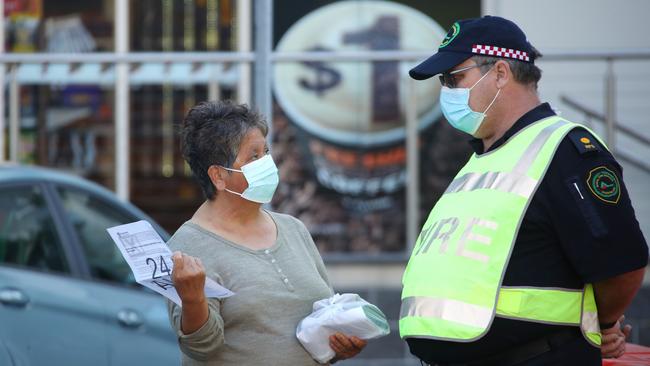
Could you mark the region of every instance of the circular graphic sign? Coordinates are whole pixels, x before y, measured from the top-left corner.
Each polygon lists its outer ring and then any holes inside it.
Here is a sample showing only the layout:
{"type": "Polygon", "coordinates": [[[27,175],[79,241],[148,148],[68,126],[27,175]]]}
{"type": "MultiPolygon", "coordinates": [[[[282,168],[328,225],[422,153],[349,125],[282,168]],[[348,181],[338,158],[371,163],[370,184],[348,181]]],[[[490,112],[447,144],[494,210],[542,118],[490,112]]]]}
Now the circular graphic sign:
{"type": "MultiPolygon", "coordinates": [[[[407,71],[418,62],[379,61],[367,62],[330,62],[311,61],[307,62],[285,62],[276,64],[274,72],[274,91],[278,102],[291,119],[308,133],[335,144],[354,147],[384,146],[403,141],[405,137],[405,93],[409,76],[407,71]]],[[[325,6],[314,11],[298,21],[284,34],[277,47],[278,52],[329,51],[384,51],[388,50],[431,51],[437,48],[447,32],[432,19],[419,11],[400,4],[384,1],[344,1],[325,6]]],[[[415,83],[420,129],[424,129],[440,116],[438,101],[440,85],[434,81],[415,83]]]]}

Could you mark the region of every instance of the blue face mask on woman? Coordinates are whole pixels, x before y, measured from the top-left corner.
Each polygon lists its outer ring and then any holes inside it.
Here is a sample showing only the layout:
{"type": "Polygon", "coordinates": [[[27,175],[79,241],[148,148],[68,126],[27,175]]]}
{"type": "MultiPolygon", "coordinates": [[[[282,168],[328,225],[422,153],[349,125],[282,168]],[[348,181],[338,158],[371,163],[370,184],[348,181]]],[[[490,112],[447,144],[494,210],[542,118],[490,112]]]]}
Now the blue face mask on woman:
{"type": "Polygon", "coordinates": [[[241,193],[236,192],[226,189],[226,191],[240,196],[250,201],[260,203],[268,203],[270,202],[279,183],[279,179],[278,170],[270,154],[268,154],[263,157],[247,164],[243,165],[240,170],[223,167],[226,170],[243,173],[245,178],[248,183],[248,187],[241,193]]]}
{"type": "Polygon", "coordinates": [[[455,128],[468,134],[473,135],[477,132],[485,117],[486,113],[496,100],[500,92],[499,88],[497,93],[483,113],[473,111],[469,105],[470,91],[489,74],[490,70],[484,75],[470,88],[450,88],[443,85],[440,95],[440,105],[443,113],[448,122],[455,128]]]}

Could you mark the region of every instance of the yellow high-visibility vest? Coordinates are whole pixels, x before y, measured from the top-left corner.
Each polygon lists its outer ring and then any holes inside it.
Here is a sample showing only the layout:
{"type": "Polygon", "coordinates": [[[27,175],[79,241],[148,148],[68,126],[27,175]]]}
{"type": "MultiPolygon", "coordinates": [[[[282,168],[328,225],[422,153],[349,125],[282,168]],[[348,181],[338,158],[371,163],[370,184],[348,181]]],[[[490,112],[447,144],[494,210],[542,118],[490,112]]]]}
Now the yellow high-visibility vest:
{"type": "Polygon", "coordinates": [[[487,333],[495,316],[542,323],[578,326],[591,344],[599,347],[601,340],[596,304],[592,286],[588,284],[582,289],[574,289],[502,286],[502,281],[522,220],[535,192],[546,172],[561,141],[573,129],[581,126],[554,116],[533,123],[512,136],[504,145],[481,155],[474,154],[457,175],[432,210],[417,240],[404,274],[401,311],[399,325],[401,338],[427,338],[471,343],[487,333]]]}

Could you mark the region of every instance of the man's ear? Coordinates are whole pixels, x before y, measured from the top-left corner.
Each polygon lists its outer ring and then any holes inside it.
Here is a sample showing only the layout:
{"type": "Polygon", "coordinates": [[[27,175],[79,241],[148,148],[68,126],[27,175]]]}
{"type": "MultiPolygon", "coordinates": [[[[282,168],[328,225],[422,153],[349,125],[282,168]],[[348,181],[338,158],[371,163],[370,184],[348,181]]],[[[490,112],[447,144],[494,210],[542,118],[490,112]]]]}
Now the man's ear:
{"type": "Polygon", "coordinates": [[[222,191],[224,190],[226,186],[225,181],[223,178],[222,174],[225,174],[224,169],[221,168],[215,165],[213,165],[209,167],[207,172],[210,179],[217,191],[222,191]]]}
{"type": "Polygon", "coordinates": [[[498,60],[494,67],[497,80],[497,88],[500,89],[504,88],[510,81],[512,77],[512,72],[509,63],[503,60],[498,60]]]}

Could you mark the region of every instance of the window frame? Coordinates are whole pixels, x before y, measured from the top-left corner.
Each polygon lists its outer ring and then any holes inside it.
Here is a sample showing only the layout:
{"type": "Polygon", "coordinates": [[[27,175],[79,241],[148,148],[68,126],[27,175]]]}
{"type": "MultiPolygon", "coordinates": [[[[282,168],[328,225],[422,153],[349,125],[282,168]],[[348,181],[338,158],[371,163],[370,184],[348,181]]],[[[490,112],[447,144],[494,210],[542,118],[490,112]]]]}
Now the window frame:
{"type": "MultiPolygon", "coordinates": [[[[42,180],[30,179],[21,179],[0,183],[0,191],[8,189],[19,188],[27,189],[37,187],[42,195],[45,203],[45,207],[49,213],[53,223],[55,232],[59,240],[63,254],[62,258],[66,263],[68,267],[68,272],[46,272],[49,274],[68,277],[77,277],[84,271],[78,260],[78,248],[75,248],[75,243],[71,242],[69,234],[65,228],[64,221],[60,215],[56,203],[53,199],[47,182],[42,180]]],[[[4,266],[36,272],[43,272],[36,268],[9,263],[1,262],[0,266],[4,266]]]]}
{"type": "Polygon", "coordinates": [[[86,187],[65,182],[55,181],[47,183],[54,202],[55,202],[60,217],[64,218],[62,223],[68,236],[70,237],[70,242],[74,242],[76,255],[81,268],[80,275],[82,279],[97,283],[115,286],[128,289],[134,289],[140,291],[146,288],[141,286],[135,286],[123,283],[97,278],[93,276],[81,240],[68,216],[63,204],[59,189],[66,189],[83,193],[116,211],[132,217],[134,221],[141,220],[146,220],[152,223],[157,233],[166,241],[170,238],[162,233],[157,224],[154,224],[151,219],[139,212],[126,205],[121,205],[118,200],[100,192],[95,191],[86,187]]]}

